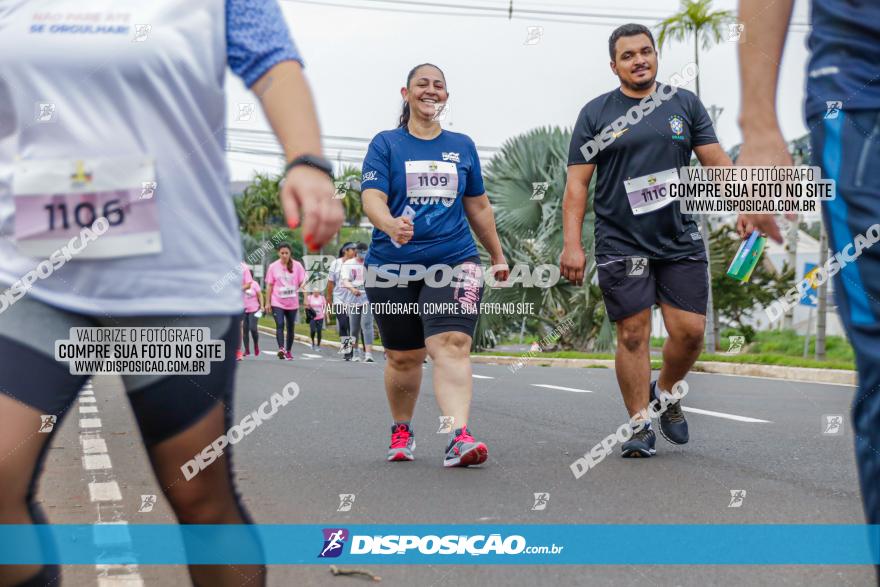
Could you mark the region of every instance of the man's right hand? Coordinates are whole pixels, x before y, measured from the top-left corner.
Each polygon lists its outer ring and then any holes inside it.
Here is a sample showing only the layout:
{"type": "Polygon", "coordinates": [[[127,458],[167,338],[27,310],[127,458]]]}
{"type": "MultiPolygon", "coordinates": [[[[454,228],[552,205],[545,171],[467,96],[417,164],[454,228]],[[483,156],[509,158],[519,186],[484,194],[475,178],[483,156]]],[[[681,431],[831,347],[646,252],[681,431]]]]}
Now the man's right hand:
{"type": "Polygon", "coordinates": [[[586,256],[582,246],[578,245],[568,245],[564,246],[560,259],[560,269],[563,276],[568,280],[576,285],[582,285],[583,281],[586,263],[586,256]]]}
{"type": "Polygon", "coordinates": [[[404,245],[412,239],[414,232],[413,224],[412,220],[403,216],[401,216],[393,219],[386,227],[385,231],[393,241],[401,245],[404,245]]]}
{"type": "MultiPolygon", "coordinates": [[[[744,138],[739,155],[736,162],[736,166],[793,166],[793,161],[786,142],[779,128],[768,128],[757,132],[744,132],[744,138]]],[[[770,214],[740,214],[737,220],[736,228],[741,237],[745,238],[755,230],[762,232],[778,243],[782,243],[782,237],[774,215],[770,214]]]]}

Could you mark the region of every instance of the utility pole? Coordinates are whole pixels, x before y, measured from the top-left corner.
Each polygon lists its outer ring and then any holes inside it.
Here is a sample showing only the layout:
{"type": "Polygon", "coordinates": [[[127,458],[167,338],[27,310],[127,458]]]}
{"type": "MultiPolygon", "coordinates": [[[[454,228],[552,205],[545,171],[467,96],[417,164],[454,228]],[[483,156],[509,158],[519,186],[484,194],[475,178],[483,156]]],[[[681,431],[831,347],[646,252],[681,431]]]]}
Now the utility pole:
{"type": "MultiPolygon", "coordinates": [[[[794,278],[795,283],[799,282],[797,260],[799,221],[800,217],[798,215],[794,220],[790,220],[786,231],[785,248],[787,255],[787,263],[789,267],[794,268],[795,273],[794,278]]],[[[782,326],[783,330],[790,330],[794,328],[793,318],[794,310],[794,305],[785,312],[782,326]]]]}
{"type": "MultiPolygon", "coordinates": [[[[712,263],[709,242],[710,227],[707,214],[699,214],[699,220],[700,230],[702,235],[707,261],[707,266],[709,282],[708,292],[706,322],[705,347],[707,353],[715,353],[717,346],[719,333],[718,332],[718,321],[715,313],[712,288],[712,263]]],[[[712,120],[713,130],[717,125],[717,120],[723,111],[723,107],[712,105],[707,109],[712,120]]]]}
{"type": "MultiPolygon", "coordinates": [[[[816,334],[815,357],[818,361],[826,359],[826,324],[828,281],[827,279],[818,287],[817,318],[817,329],[816,334]]],[[[820,217],[819,261],[817,266],[824,267],[828,257],[828,236],[824,222],[820,217]]]]}

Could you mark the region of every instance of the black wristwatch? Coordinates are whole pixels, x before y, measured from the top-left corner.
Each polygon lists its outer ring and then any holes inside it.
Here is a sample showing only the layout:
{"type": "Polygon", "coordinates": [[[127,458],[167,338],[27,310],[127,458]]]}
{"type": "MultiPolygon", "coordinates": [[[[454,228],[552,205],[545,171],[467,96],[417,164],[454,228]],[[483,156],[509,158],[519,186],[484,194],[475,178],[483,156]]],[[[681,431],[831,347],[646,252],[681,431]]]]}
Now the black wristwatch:
{"type": "Polygon", "coordinates": [[[327,174],[331,180],[334,180],[332,164],[326,159],[320,156],[312,155],[300,155],[287,164],[284,171],[284,178],[290,170],[297,166],[304,165],[320,170],[327,174]]]}

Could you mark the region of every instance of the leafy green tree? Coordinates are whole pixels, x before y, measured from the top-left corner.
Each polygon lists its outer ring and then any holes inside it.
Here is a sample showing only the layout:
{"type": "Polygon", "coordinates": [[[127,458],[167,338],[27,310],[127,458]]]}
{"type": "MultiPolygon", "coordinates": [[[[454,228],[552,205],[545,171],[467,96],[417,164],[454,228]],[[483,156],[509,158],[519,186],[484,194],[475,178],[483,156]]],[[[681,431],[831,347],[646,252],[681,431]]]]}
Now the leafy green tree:
{"type": "MultiPolygon", "coordinates": [[[[778,274],[765,256],[753,272],[749,282],[743,283],[726,276],[727,266],[719,262],[712,266],[712,286],[719,319],[726,325],[734,328],[743,334],[750,343],[756,334],[753,328],[745,324],[745,320],[752,317],[757,305],[766,306],[775,300],[783,296],[790,287],[795,272],[785,264],[778,274]]],[[[742,241],[730,225],[722,225],[710,233],[710,247],[714,259],[733,260],[742,241]]]]}
{"type": "Polygon", "coordinates": [[[351,166],[345,166],[342,171],[336,179],[336,197],[341,197],[342,202],[345,213],[346,225],[357,227],[359,224],[364,214],[361,197],[361,181],[362,173],[359,167],[351,166]]]}

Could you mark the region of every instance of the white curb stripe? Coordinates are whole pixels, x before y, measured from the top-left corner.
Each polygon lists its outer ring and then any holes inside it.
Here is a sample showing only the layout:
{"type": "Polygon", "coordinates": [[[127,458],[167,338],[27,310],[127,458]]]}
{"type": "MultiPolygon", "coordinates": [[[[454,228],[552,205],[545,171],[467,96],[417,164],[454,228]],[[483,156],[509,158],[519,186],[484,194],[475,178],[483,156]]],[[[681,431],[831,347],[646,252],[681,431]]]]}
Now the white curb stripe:
{"type": "Polygon", "coordinates": [[[80,406],[79,409],[79,414],[97,413],[99,409],[95,406],[80,406]]]}
{"type": "Polygon", "coordinates": [[[80,419],[79,423],[81,428],[100,428],[102,425],[100,418],[92,418],[90,419],[80,419]]]}

